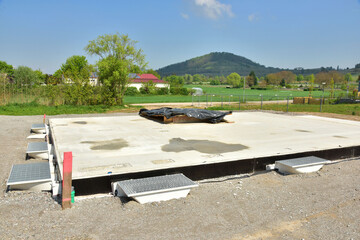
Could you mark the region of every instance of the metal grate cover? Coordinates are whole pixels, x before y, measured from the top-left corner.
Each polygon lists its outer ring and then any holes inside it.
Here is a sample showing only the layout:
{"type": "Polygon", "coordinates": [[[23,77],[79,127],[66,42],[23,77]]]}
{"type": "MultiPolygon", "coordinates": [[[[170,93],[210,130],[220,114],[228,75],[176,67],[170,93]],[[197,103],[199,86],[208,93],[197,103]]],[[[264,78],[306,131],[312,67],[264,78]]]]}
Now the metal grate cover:
{"type": "Polygon", "coordinates": [[[136,179],[126,180],[117,182],[117,183],[128,197],[131,197],[137,194],[142,193],[148,192],[159,191],[167,189],[173,189],[185,187],[193,187],[198,186],[197,184],[182,174],[172,174],[174,175],[169,175],[136,179]]]}
{"type": "Polygon", "coordinates": [[[48,146],[47,142],[31,142],[33,143],[29,143],[28,146],[26,153],[32,153],[43,152],[47,152],[48,150],[48,146]]]}
{"type": "Polygon", "coordinates": [[[7,182],[7,185],[10,185],[22,183],[36,182],[41,181],[51,180],[51,176],[50,171],[49,162],[45,162],[43,163],[37,163],[23,164],[13,165],[10,175],[7,182]]]}
{"type": "Polygon", "coordinates": [[[276,161],[276,163],[278,163],[292,167],[297,167],[314,165],[319,164],[324,164],[328,162],[328,160],[321,158],[313,156],[308,156],[310,157],[305,157],[297,158],[286,160],[276,161]]]}
{"type": "Polygon", "coordinates": [[[33,130],[38,129],[45,129],[46,128],[45,124],[32,124],[31,128],[32,130],[35,129],[33,130]]]}

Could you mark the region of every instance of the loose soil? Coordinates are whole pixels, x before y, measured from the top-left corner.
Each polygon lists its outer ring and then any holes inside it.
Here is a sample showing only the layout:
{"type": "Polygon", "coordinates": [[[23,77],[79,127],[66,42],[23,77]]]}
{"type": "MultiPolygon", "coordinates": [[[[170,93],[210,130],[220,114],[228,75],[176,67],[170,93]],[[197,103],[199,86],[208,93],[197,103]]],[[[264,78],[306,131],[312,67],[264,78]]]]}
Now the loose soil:
{"type": "MultiPolygon", "coordinates": [[[[78,198],[71,209],[62,210],[60,205],[52,199],[50,193],[15,192],[6,192],[6,183],[12,164],[25,163],[25,154],[31,124],[42,122],[42,116],[0,116],[0,166],[0,239],[360,239],[359,221],[360,217],[360,159],[343,160],[325,166],[317,173],[284,176],[276,172],[260,172],[250,175],[239,175],[201,181],[198,188],[192,189],[187,198],[142,205],[132,200],[116,198],[110,195],[90,198],[78,198]]],[[[124,112],[111,115],[124,115],[124,112]]],[[[320,116],[332,116],[327,113],[320,116]]],[[[73,116],[55,116],[58,117],[75,117],[73,116]]]]}

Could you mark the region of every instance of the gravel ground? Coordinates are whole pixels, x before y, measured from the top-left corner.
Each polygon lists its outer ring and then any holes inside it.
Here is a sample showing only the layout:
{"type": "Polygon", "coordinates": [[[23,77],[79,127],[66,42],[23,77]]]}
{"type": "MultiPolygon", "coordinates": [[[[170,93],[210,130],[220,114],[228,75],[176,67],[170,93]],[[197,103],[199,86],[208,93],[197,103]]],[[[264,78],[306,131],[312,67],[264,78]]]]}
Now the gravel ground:
{"type": "Polygon", "coordinates": [[[199,187],[192,190],[187,198],[164,202],[141,205],[133,201],[107,196],[96,198],[77,200],[71,209],[62,210],[60,205],[52,199],[50,193],[12,192],[5,192],[6,183],[12,164],[25,162],[25,153],[28,141],[26,140],[31,124],[43,121],[41,116],[0,116],[0,160],[1,164],[0,173],[1,188],[0,203],[0,239],[360,239],[360,228],[359,224],[360,214],[360,159],[354,159],[336,162],[325,166],[319,173],[283,176],[275,172],[261,172],[251,175],[239,175],[207,180],[199,182],[199,187]]]}

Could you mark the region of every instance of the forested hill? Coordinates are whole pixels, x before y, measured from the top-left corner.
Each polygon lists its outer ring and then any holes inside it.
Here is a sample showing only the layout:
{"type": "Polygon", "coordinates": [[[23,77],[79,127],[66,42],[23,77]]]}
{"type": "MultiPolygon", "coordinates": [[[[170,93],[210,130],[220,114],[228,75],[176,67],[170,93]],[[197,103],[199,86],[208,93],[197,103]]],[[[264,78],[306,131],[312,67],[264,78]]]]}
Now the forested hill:
{"type": "Polygon", "coordinates": [[[257,76],[264,76],[270,73],[278,72],[284,69],[270,67],[266,67],[250,60],[244,57],[235,55],[231,53],[221,52],[213,52],[199,57],[193,58],[189,60],[179,63],[170,65],[159,69],[157,71],[162,77],[174,74],[177,75],[192,74],[190,75],[199,74],[203,74],[209,76],[219,76],[223,75],[226,76],[231,73],[236,72],[241,75],[248,75],[251,71],[255,72],[257,76]]]}

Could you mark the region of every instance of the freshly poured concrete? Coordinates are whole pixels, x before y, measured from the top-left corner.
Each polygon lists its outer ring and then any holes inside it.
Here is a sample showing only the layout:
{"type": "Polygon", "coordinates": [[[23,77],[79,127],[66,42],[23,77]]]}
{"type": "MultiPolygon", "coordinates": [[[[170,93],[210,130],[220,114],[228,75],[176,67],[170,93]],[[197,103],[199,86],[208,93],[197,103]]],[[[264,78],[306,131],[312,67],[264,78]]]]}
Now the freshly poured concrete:
{"type": "Polygon", "coordinates": [[[205,164],[273,156],[354,146],[360,145],[360,122],[309,116],[294,116],[256,112],[240,112],[224,118],[235,123],[221,123],[217,124],[201,123],[163,124],[137,116],[72,118],[60,119],[50,119],[50,125],[61,172],[62,170],[63,152],[73,151],[73,179],[79,179],[110,175],[123,174],[205,164]]]}

